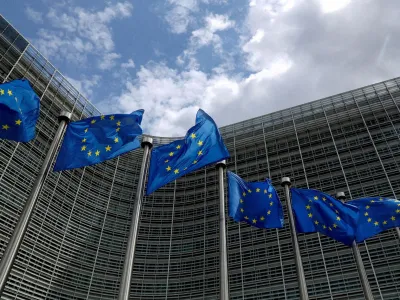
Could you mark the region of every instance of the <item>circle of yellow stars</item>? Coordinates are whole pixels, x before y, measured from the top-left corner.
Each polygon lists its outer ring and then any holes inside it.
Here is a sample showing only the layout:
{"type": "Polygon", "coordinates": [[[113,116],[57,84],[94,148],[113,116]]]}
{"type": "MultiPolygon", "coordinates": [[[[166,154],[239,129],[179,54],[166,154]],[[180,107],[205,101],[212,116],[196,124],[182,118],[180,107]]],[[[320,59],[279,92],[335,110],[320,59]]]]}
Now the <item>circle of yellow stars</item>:
{"type": "MultiPolygon", "coordinates": [[[[182,147],[182,146],[183,145],[179,144],[175,147],[177,151],[170,151],[168,154],[168,158],[164,160],[164,164],[168,165],[165,168],[167,172],[169,172],[173,170],[174,175],[178,175],[181,170],[178,168],[173,169],[173,168],[170,163],[173,158],[182,147]]],[[[193,160],[192,165],[193,165],[197,164],[199,159],[203,154],[203,152],[201,148],[197,151],[197,158],[193,160]]],[[[196,133],[192,132],[189,136],[193,141],[197,138],[196,133]]],[[[196,143],[198,147],[202,147],[205,141],[199,140],[196,143]]],[[[186,167],[182,170],[186,171],[188,167],[186,167]]]]}
{"type": "MultiPolygon", "coordinates": [[[[363,214],[364,217],[367,218],[367,222],[376,226],[376,227],[380,225],[380,223],[380,222],[376,220],[374,221],[370,216],[370,210],[372,204],[373,206],[373,203],[380,201],[382,201],[385,199],[382,197],[380,197],[374,200],[373,198],[371,201],[370,200],[371,205],[366,205],[365,207],[365,211],[363,214]]],[[[397,205],[397,208],[388,220],[383,220],[381,223],[383,225],[388,225],[389,222],[390,224],[390,221],[395,222],[396,220],[396,214],[398,214],[400,213],[400,201],[396,201],[399,202],[397,205]]]]}
{"type": "MultiPolygon", "coordinates": [[[[6,92],[5,90],[0,88],[0,97],[5,95],[7,98],[7,96],[10,97],[14,95],[12,90],[9,89],[8,88],[6,92]]],[[[1,130],[3,131],[7,131],[10,129],[12,125],[6,124],[1,124],[1,130]]],[[[16,126],[21,126],[22,122],[22,121],[19,117],[18,119],[14,121],[16,126]]],[[[17,103],[18,101],[18,99],[15,95],[14,99],[17,103]]],[[[20,107],[19,108],[20,113],[22,113],[22,111],[20,107]]]]}
{"type": "MultiPolygon", "coordinates": [[[[340,226],[342,220],[337,209],[333,209],[333,203],[329,203],[329,205],[336,214],[336,222],[333,223],[328,225],[315,218],[315,217],[312,212],[312,209],[313,205],[307,204],[305,207],[308,212],[307,214],[310,219],[311,219],[317,230],[318,230],[318,228],[322,229],[326,231],[332,231],[340,226]]],[[[310,198],[308,202],[312,204],[315,200],[316,201],[322,200],[323,202],[327,202],[327,201],[326,197],[322,197],[321,200],[318,196],[314,196],[311,200],[310,198]]]]}
{"type": "MultiPolygon", "coordinates": [[[[247,190],[242,192],[242,196],[239,201],[239,209],[243,219],[247,221],[248,223],[256,225],[258,221],[264,222],[266,218],[263,214],[258,219],[254,217],[249,218],[249,217],[244,208],[244,205],[245,201],[243,200],[247,195],[252,193],[253,192],[251,189],[247,189],[247,190]]],[[[260,188],[256,188],[255,191],[256,193],[260,193],[267,194],[269,199],[273,198],[273,194],[268,192],[265,188],[262,192],[260,188]]],[[[271,209],[269,209],[266,214],[267,216],[271,214],[272,213],[271,209]]],[[[274,203],[273,201],[270,201],[268,206],[272,207],[274,203]]]]}
{"type": "MultiPolygon", "coordinates": [[[[85,151],[87,155],[88,158],[93,156],[97,157],[104,151],[105,153],[109,152],[113,149],[111,145],[106,145],[102,151],[102,149],[93,149],[89,149],[87,144],[88,140],[85,136],[81,141],[82,144],[81,149],[82,152],[85,151]]],[[[115,116],[113,115],[108,116],[102,115],[98,118],[98,117],[93,118],[90,122],[91,126],[92,125],[99,121],[106,120],[106,118],[111,121],[115,121],[115,116]]],[[[119,132],[121,128],[122,122],[118,120],[115,124],[116,124],[117,128],[116,126],[115,132],[119,132]]],[[[119,143],[120,140],[119,137],[116,137],[113,139],[114,143],[119,143]]],[[[84,133],[85,134],[89,132],[90,126],[89,124],[89,126],[85,128],[84,133]]]]}

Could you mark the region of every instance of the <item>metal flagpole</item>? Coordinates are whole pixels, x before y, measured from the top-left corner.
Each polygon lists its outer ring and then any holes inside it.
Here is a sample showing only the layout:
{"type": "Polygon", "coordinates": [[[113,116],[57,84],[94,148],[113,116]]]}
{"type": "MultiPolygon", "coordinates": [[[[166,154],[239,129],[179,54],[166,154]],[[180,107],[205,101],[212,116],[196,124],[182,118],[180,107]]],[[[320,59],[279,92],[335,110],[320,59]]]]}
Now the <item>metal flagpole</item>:
{"type": "MultiPolygon", "coordinates": [[[[370,300],[374,300],[373,296],[367,276],[360,252],[358,247],[356,241],[353,241],[352,246],[353,253],[356,261],[357,268],[360,278],[362,285],[365,298],[365,299],[370,300]]],[[[336,197],[338,199],[344,202],[345,198],[345,193],[343,192],[337,192],[336,197]]]]}
{"type": "Polygon", "coordinates": [[[27,201],[26,202],[20,217],[3,255],[3,256],[0,262],[0,295],[3,293],[6,283],[16,256],[23,239],[37,200],[46,178],[60,141],[71,117],[71,113],[63,110],[58,117],[59,123],[58,129],[48,151],[38,175],[36,179],[27,201]]]}
{"type": "Polygon", "coordinates": [[[229,300],[228,278],[227,255],[226,227],[225,210],[224,184],[224,170],[226,167],[226,161],[224,160],[217,163],[216,167],[218,171],[219,185],[219,193],[220,209],[219,213],[220,229],[220,300],[229,300]]]}
{"type": "Polygon", "coordinates": [[[292,204],[289,189],[291,182],[289,177],[283,177],[281,183],[285,190],[285,195],[287,202],[287,208],[288,212],[292,238],[293,248],[294,246],[295,260],[297,272],[299,288],[300,292],[300,300],[309,300],[307,289],[302,262],[300,252],[299,246],[297,238],[297,233],[293,214],[292,209],[292,204]]]}
{"type": "Polygon", "coordinates": [[[153,145],[153,138],[144,135],[141,145],[144,150],[141,167],[138,184],[136,192],[135,200],[132,219],[128,240],[123,270],[119,293],[118,300],[128,300],[130,291],[131,279],[135,252],[137,237],[141,207],[143,197],[146,169],[148,162],[150,151],[153,145]]]}

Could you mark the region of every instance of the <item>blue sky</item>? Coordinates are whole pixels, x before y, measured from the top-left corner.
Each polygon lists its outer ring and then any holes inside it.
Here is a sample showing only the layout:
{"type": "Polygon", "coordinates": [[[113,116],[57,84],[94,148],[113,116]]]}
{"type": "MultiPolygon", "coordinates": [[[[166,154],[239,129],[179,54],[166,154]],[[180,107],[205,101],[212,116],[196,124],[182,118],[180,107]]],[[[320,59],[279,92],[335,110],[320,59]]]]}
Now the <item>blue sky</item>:
{"type": "Polygon", "coordinates": [[[400,8],[396,0],[379,1],[369,0],[114,0],[107,1],[91,0],[40,0],[32,1],[16,0],[1,7],[0,12],[37,48],[86,96],[104,113],[127,113],[140,108],[146,109],[143,123],[146,133],[164,136],[182,135],[194,122],[196,110],[201,107],[212,116],[220,126],[243,120],[394,77],[399,76],[398,43],[395,38],[400,32],[398,18],[400,8]]]}

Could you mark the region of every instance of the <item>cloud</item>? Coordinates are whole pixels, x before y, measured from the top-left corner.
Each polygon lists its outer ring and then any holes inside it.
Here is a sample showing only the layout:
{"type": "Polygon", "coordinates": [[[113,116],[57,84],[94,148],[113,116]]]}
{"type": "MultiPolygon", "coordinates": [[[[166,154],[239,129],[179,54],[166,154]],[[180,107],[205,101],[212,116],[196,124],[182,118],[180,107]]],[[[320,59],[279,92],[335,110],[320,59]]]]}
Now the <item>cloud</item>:
{"type": "Polygon", "coordinates": [[[25,13],[28,18],[29,19],[35,23],[43,23],[43,14],[40,12],[35,10],[29,6],[28,5],[25,9],[25,13]]]}
{"type": "Polygon", "coordinates": [[[90,77],[83,75],[80,79],[76,79],[66,76],[65,77],[77,90],[85,96],[89,98],[93,95],[94,91],[94,88],[98,87],[101,80],[101,76],[97,75],[93,75],[90,77]]]}
{"type": "MultiPolygon", "coordinates": [[[[238,42],[244,64],[243,69],[237,67],[228,71],[222,68],[214,72],[203,72],[191,61],[177,57],[181,65],[176,70],[163,63],[152,62],[140,68],[135,78],[126,80],[124,89],[112,99],[120,111],[128,112],[140,108],[146,109],[144,124],[147,132],[160,136],[183,135],[189,127],[193,125],[195,113],[199,107],[205,109],[216,121],[220,126],[229,124],[296,105],[397,76],[400,65],[397,58],[399,45],[395,39],[389,37],[400,35],[400,24],[397,20],[400,10],[395,0],[383,6],[373,1],[352,1],[347,4],[328,9],[324,8],[319,0],[308,1],[304,0],[295,1],[283,0],[252,0],[244,20],[235,19],[235,27],[241,26],[241,35],[238,42]]],[[[212,45],[215,41],[210,34],[196,35],[192,46],[212,45]]],[[[209,28],[230,28],[224,18],[219,17],[219,22],[204,22],[203,31],[214,32],[209,28]]],[[[225,35],[219,34],[219,38],[224,42],[225,35]]]]}
{"type": "Polygon", "coordinates": [[[129,60],[125,63],[123,63],[122,62],[121,67],[127,69],[131,68],[135,68],[135,64],[133,60],[131,59],[127,59],[129,60]]]}
{"type": "Polygon", "coordinates": [[[63,59],[70,63],[74,63],[83,64],[92,53],[99,58],[98,68],[102,71],[116,65],[115,60],[120,59],[120,54],[116,53],[110,24],[113,20],[118,19],[125,18],[131,15],[133,7],[131,3],[127,2],[109,4],[102,10],[96,11],[84,9],[80,7],[58,6],[55,8],[50,8],[45,17],[52,28],[40,29],[38,32],[38,38],[34,39],[34,43],[45,56],[50,58],[63,59]]]}

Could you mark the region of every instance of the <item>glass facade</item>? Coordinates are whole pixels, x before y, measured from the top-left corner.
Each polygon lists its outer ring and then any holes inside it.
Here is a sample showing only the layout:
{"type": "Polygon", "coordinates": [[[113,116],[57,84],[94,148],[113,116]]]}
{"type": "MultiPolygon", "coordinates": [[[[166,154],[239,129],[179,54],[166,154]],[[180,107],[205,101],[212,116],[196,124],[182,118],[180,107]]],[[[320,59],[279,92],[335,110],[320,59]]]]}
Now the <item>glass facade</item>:
{"type": "MultiPolygon", "coordinates": [[[[287,212],[280,182],[282,176],[291,176],[293,186],[315,188],[331,194],[344,190],[349,198],[379,195],[391,197],[400,195],[400,109],[400,77],[390,80],[220,128],[231,155],[226,167],[250,182],[270,177],[281,196],[287,221],[287,212]]],[[[1,299],[117,299],[142,154],[140,149],[119,157],[96,166],[59,173],[50,172],[41,193],[29,227],[1,299]]],[[[219,228],[218,185],[215,167],[211,166],[183,177],[145,198],[142,207],[131,289],[131,299],[219,299],[219,228]]],[[[35,140],[26,144],[0,140],[0,259],[7,244],[58,126],[57,117],[61,110],[71,110],[74,120],[101,113],[69,83],[50,62],[46,59],[0,15],[0,82],[23,77],[28,78],[41,100],[41,112],[35,140]]],[[[229,284],[230,299],[299,299],[295,264],[288,223],[282,230],[261,230],[227,219],[229,284]]],[[[298,235],[310,299],[365,299],[351,249],[321,234],[298,235]]],[[[400,299],[400,251],[399,240],[393,228],[359,245],[363,260],[375,299],[400,299]]],[[[155,145],[170,142],[170,138],[155,137],[155,145]]]]}

